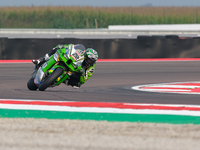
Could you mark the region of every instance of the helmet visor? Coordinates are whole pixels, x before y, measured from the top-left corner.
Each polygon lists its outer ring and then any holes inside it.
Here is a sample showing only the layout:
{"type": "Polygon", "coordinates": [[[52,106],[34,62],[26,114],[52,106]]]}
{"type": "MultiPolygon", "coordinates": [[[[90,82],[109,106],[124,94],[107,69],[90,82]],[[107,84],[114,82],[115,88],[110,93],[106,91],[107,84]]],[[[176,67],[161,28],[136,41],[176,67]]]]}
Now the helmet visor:
{"type": "Polygon", "coordinates": [[[86,64],[89,66],[94,66],[92,65],[96,62],[95,61],[88,57],[86,59],[86,64]]]}

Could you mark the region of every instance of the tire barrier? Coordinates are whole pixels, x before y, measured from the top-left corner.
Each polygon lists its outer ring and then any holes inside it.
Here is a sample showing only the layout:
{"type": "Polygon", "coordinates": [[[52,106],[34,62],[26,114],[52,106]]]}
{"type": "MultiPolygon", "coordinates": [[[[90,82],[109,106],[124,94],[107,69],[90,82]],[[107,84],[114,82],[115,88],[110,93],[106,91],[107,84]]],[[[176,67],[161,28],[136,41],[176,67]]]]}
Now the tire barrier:
{"type": "Polygon", "coordinates": [[[2,38],[0,40],[0,59],[36,59],[41,57],[52,50],[57,44],[65,44],[72,43],[76,44],[79,43],[83,44],[87,47],[93,48],[97,50],[100,59],[109,59],[132,58],[196,58],[200,57],[200,38],[180,38],[176,35],[162,36],[153,35],[155,36],[140,36],[136,39],[77,39],[73,38],[59,39],[43,39],[33,38],[29,39],[25,38],[25,39],[18,38],[14,39],[2,38]]]}

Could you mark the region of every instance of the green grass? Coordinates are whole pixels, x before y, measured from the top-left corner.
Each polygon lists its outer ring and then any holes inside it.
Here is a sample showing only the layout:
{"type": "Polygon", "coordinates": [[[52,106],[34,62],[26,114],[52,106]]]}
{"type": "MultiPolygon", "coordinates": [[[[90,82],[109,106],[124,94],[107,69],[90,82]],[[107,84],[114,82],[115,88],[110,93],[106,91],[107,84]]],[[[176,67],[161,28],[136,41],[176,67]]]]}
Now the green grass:
{"type": "Polygon", "coordinates": [[[49,28],[68,29],[81,28],[79,29],[90,28],[96,28],[95,19],[97,22],[98,28],[106,28],[110,25],[129,25],[152,24],[189,24],[200,23],[199,13],[200,9],[199,7],[140,7],[113,7],[109,8],[101,7],[94,8],[96,7],[6,7],[0,7],[0,28],[49,28]]]}

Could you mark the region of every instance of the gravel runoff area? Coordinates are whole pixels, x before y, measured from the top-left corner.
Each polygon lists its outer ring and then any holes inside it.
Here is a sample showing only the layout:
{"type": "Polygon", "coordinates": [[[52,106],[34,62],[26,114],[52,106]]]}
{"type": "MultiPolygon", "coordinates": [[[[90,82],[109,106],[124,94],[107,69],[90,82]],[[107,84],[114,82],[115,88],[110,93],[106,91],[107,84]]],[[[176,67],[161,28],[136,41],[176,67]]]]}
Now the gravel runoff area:
{"type": "Polygon", "coordinates": [[[69,150],[133,150],[192,150],[199,149],[200,143],[200,125],[187,124],[183,125],[166,124],[146,123],[115,122],[99,121],[94,121],[86,120],[88,121],[76,120],[59,120],[37,119],[20,119],[0,118],[0,149],[5,150],[45,150],[43,149],[53,150],[57,149],[62,150],[66,149],[69,150]]]}

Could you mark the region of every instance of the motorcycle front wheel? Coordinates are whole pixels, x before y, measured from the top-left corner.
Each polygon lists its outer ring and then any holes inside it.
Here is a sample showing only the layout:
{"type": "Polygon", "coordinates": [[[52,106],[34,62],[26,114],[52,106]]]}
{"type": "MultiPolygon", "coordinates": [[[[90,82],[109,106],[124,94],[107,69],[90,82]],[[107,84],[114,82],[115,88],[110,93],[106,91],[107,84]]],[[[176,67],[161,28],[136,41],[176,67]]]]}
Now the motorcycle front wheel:
{"type": "Polygon", "coordinates": [[[43,91],[48,87],[54,83],[59,76],[63,73],[63,69],[61,68],[57,68],[43,83],[42,82],[38,88],[40,91],[43,91]]]}
{"type": "Polygon", "coordinates": [[[32,78],[27,82],[27,86],[29,90],[37,90],[38,86],[35,85],[34,81],[34,77],[30,77],[32,78]]]}

